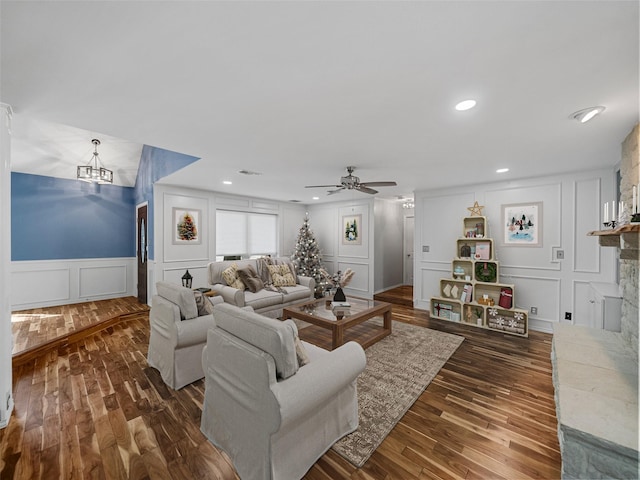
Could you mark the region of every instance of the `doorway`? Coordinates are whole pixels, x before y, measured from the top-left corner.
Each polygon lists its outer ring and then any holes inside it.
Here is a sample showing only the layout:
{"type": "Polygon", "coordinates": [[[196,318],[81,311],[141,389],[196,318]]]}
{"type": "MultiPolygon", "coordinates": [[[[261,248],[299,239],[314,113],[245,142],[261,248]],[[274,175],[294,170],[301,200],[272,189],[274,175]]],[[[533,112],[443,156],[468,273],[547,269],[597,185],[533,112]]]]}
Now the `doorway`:
{"type": "Polygon", "coordinates": [[[406,285],[413,285],[414,267],[413,263],[414,257],[414,216],[404,216],[403,253],[404,262],[403,269],[403,283],[406,285]]]}
{"type": "Polygon", "coordinates": [[[147,293],[147,278],[148,274],[147,269],[148,240],[147,217],[148,205],[144,204],[137,207],[136,249],[137,251],[137,297],[139,302],[146,305],[148,300],[147,293]]]}

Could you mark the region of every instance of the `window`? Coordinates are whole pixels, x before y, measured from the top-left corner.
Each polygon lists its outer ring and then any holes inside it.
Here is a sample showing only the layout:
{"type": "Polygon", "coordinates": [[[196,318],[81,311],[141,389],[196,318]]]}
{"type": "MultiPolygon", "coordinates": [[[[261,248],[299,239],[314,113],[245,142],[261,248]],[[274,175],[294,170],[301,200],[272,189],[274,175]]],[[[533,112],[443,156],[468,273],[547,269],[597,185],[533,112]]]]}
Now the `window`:
{"type": "Polygon", "coordinates": [[[266,255],[276,256],[277,232],[277,215],[251,213],[235,211],[216,210],[216,260],[222,260],[226,257],[234,257],[249,258],[266,255]]]}

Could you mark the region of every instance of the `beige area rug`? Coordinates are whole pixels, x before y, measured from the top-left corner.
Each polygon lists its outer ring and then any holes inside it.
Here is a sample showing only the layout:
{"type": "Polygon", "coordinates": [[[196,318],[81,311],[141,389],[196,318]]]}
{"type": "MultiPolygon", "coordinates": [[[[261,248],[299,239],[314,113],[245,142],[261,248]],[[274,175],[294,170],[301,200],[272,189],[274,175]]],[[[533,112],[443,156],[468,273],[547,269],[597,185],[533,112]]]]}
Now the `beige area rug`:
{"type": "Polygon", "coordinates": [[[332,448],[356,467],[361,467],[426,388],[464,339],[460,336],[394,321],[392,327],[394,333],[366,349],[367,367],[357,379],[359,415],[359,426],[356,431],[344,437],[334,444],[332,448]]]}

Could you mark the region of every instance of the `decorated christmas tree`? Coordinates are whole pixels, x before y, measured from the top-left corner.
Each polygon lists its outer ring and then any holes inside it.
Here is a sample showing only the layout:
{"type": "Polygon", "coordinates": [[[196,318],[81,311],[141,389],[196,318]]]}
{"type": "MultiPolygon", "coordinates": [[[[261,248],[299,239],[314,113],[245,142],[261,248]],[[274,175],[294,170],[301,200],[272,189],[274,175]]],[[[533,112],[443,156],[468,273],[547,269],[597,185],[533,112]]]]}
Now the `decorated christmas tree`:
{"type": "Polygon", "coordinates": [[[321,254],[317,243],[313,233],[309,226],[309,220],[308,215],[306,215],[302,226],[299,231],[294,252],[291,257],[293,263],[296,268],[297,274],[314,278],[316,283],[315,296],[318,298],[322,296],[326,281],[321,272],[324,270],[321,258],[321,254]]]}

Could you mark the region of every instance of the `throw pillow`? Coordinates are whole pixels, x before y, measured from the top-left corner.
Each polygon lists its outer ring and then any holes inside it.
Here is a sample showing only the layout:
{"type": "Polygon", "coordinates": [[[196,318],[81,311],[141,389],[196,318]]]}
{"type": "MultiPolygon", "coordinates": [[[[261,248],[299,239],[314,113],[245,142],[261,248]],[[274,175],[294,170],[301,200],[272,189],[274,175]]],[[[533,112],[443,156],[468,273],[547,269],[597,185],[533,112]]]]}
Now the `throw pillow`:
{"type": "Polygon", "coordinates": [[[276,264],[283,265],[281,264],[288,265],[294,279],[294,283],[297,283],[298,279],[297,276],[296,269],[293,263],[290,259],[285,257],[286,258],[280,258],[276,260],[276,264]]]}
{"type": "Polygon", "coordinates": [[[233,264],[222,272],[223,277],[228,286],[241,290],[245,290],[245,285],[239,277],[238,272],[238,268],[237,264],[233,263],[233,264]]]}
{"type": "Polygon", "coordinates": [[[250,264],[244,267],[237,270],[239,277],[242,281],[252,293],[256,293],[264,288],[264,283],[258,276],[255,270],[250,264]]]}
{"type": "Polygon", "coordinates": [[[194,295],[198,312],[198,316],[202,316],[207,315],[213,313],[213,305],[209,299],[203,293],[198,291],[194,291],[194,295]]]}
{"type": "Polygon", "coordinates": [[[273,285],[281,287],[288,286],[295,286],[296,284],[295,280],[291,271],[288,265],[284,264],[280,265],[269,265],[268,267],[273,283],[273,285]]]}
{"type": "Polygon", "coordinates": [[[298,336],[295,336],[294,340],[297,359],[298,360],[299,368],[310,363],[310,359],[308,355],[304,346],[298,336]]]}

